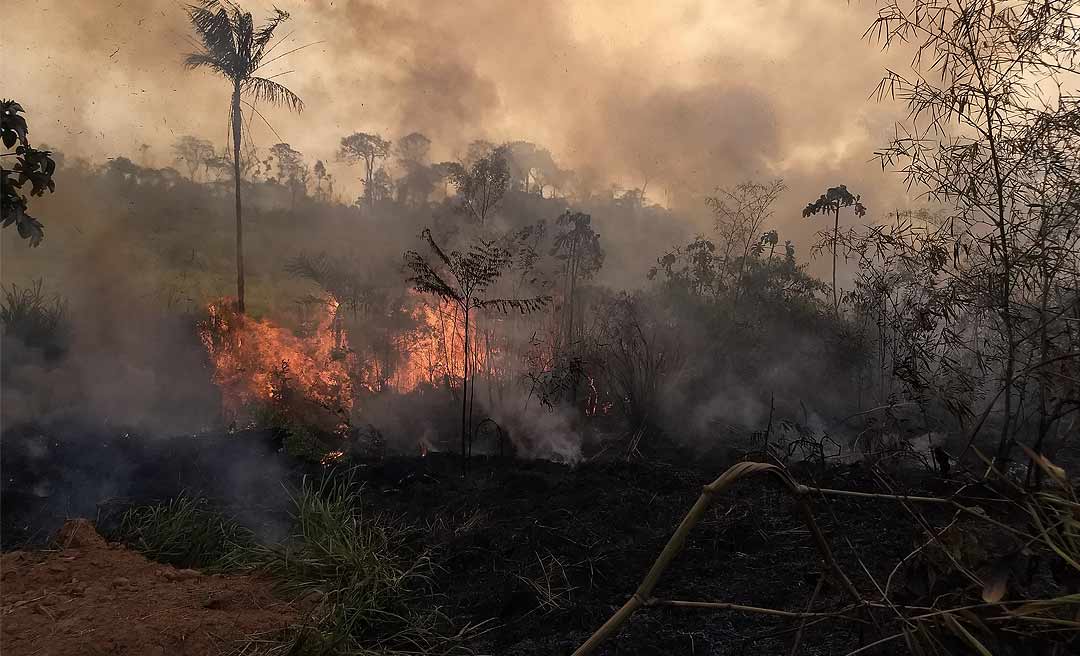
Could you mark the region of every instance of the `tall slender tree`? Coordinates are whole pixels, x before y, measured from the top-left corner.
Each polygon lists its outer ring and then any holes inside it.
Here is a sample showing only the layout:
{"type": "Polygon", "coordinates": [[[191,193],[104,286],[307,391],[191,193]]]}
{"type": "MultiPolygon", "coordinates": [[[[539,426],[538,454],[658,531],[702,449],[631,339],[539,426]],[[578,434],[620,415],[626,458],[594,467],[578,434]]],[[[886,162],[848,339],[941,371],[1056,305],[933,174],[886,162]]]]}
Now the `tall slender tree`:
{"type": "Polygon", "coordinates": [[[832,214],[834,218],[834,228],[833,233],[828,241],[832,257],[832,291],[834,312],[839,313],[839,299],[836,278],[837,246],[839,239],[839,219],[840,209],[846,207],[852,207],[855,214],[860,217],[865,216],[866,208],[860,201],[860,196],[851,194],[844,184],[837,187],[830,188],[815,201],[807,204],[802,213],[804,217],[808,217],[819,214],[832,214]]]}
{"type": "Polygon", "coordinates": [[[505,313],[511,309],[527,314],[543,309],[551,301],[550,297],[544,296],[529,298],[490,298],[488,294],[499,278],[513,263],[512,253],[492,241],[477,239],[466,252],[454,250],[447,253],[434,239],[429,229],[425,229],[420,236],[428,245],[434,257],[430,260],[412,250],[405,252],[405,263],[413,274],[407,281],[420,293],[431,294],[447,302],[452,302],[461,313],[463,320],[462,410],[461,425],[461,451],[464,474],[471,450],[472,430],[470,379],[472,371],[470,362],[471,356],[470,321],[474,310],[494,309],[505,313]]]}
{"type": "Polygon", "coordinates": [[[273,57],[269,56],[279,43],[271,45],[275,30],[290,17],[288,13],[278,9],[260,26],[256,26],[252,15],[228,0],[205,0],[187,7],[188,16],[203,50],[188,55],[184,62],[189,69],[207,68],[227,79],[232,85],[230,115],[235,197],[237,282],[237,311],[245,313],[243,234],[241,190],[241,148],[243,128],[242,104],[246,104],[252,111],[257,113],[254,104],[261,101],[286,107],[298,113],[303,109],[303,101],[289,89],[269,78],[257,75],[265,66],[297,50],[292,50],[273,57]],[[246,95],[251,101],[243,100],[246,95]]]}

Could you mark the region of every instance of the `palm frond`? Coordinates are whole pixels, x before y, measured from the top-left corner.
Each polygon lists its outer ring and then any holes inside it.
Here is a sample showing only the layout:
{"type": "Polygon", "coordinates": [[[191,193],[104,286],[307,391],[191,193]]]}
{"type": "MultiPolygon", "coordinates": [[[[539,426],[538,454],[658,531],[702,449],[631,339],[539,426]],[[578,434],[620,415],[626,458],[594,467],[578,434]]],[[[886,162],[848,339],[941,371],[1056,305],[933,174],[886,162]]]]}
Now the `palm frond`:
{"type": "Polygon", "coordinates": [[[267,46],[270,42],[277,27],[289,19],[289,13],[274,7],[274,16],[268,19],[264,25],[253,33],[252,48],[253,62],[259,62],[263,57],[267,46]]]}
{"type": "Polygon", "coordinates": [[[243,90],[251,95],[256,102],[263,101],[276,105],[285,106],[298,113],[303,111],[304,104],[300,97],[284,86],[270,79],[259,77],[252,77],[244,80],[243,90]]]}
{"type": "Polygon", "coordinates": [[[505,314],[512,310],[516,310],[523,315],[542,310],[552,301],[552,297],[547,295],[530,298],[518,299],[478,299],[473,301],[473,306],[482,309],[494,309],[505,314]]]}
{"type": "Polygon", "coordinates": [[[210,60],[217,62],[212,67],[230,77],[234,77],[243,72],[238,55],[235,32],[241,16],[239,9],[230,2],[219,0],[205,0],[198,4],[188,5],[187,12],[190,21],[204,49],[204,53],[195,53],[187,59],[210,60]]]}
{"type": "Polygon", "coordinates": [[[206,52],[201,53],[191,53],[185,57],[184,64],[187,69],[208,68],[225,76],[230,76],[229,63],[221,60],[206,52]]]}
{"type": "Polygon", "coordinates": [[[235,47],[237,54],[237,61],[241,68],[244,77],[248,77],[252,73],[255,66],[253,42],[254,38],[254,19],[250,13],[244,13],[235,17],[233,28],[233,37],[235,41],[235,47]]]}

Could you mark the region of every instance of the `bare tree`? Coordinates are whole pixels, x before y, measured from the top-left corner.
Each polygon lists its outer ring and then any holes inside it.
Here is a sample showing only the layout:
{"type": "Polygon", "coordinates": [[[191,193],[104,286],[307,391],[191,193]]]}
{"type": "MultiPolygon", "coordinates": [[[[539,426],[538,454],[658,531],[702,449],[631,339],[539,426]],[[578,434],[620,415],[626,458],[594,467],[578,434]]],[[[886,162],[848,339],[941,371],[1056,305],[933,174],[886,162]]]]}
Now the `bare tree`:
{"type": "Polygon", "coordinates": [[[734,303],[737,308],[746,271],[747,261],[755,244],[760,240],[760,232],[765,222],[772,216],[774,203],[787,188],[782,178],[767,183],[747,182],[741,183],[730,189],[718,188],[715,196],[706,197],[706,205],[712,209],[715,215],[715,226],[719,236],[721,252],[719,270],[720,276],[725,276],[737,258],[738,266],[734,281],[734,303]]]}

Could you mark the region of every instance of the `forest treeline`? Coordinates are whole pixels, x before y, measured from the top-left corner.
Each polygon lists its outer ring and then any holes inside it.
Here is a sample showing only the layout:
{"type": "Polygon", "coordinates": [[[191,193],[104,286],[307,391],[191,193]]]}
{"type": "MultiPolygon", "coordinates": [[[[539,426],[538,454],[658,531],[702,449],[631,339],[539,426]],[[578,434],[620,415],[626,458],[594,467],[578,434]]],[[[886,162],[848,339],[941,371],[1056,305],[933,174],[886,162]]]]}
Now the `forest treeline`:
{"type": "Polygon", "coordinates": [[[809,276],[773,214],[785,182],[761,180],[721,186],[702,202],[715,226],[702,234],[689,234],[671,210],[648,202],[646,188],[618,190],[559,166],[547,148],[528,142],[473,142],[457,161],[431,161],[432,142],[418,131],[395,137],[360,131],[342,135],[335,154],[362,183],[359,198],[342,198],[340,180],[284,142],[258,149],[241,119],[257,116],[254,102],[277,103],[301,112],[304,102],[278,83],[257,75],[286,14],[278,11],[259,27],[234,5],[210,2],[188,8],[200,48],[184,61],[190,68],[207,69],[232,83],[232,140],[223,149],[196,135],[177,138],[169,168],[147,166],[147,152],[94,164],[50,154],[78,198],[49,199],[79,224],[56,248],[78,254],[62,267],[138,262],[140,296],[198,313],[208,299],[224,295],[230,258],[235,269],[239,312],[245,313],[245,278],[252,279],[252,307],[261,315],[295,307],[298,325],[318,297],[346,307],[339,328],[376,378],[361,387],[381,391],[410,346],[400,336],[415,327],[411,306],[424,302],[457,304],[446,341],[475,313],[462,362],[441,364],[442,383],[471,418],[478,397],[491,419],[502,396],[562,409],[572,433],[580,433],[591,408],[619,414],[633,451],[644,434],[664,434],[695,443],[714,441],[724,427],[771,431],[774,419],[799,441],[809,435],[846,440],[868,454],[903,445],[912,432],[961,438],[964,453],[977,437],[992,437],[996,460],[1008,462],[1019,439],[1040,450],[1077,432],[1078,267],[1077,99],[1066,90],[1077,65],[1068,8],[1054,4],[997,14],[975,1],[960,20],[932,3],[886,4],[865,37],[887,48],[914,43],[919,54],[909,72],[887,71],[877,94],[906,104],[910,113],[876,156],[925,195],[926,211],[889,213],[841,183],[808,201],[803,216],[823,224],[808,255],[832,258],[830,281],[809,276]],[[929,11],[942,16],[929,36],[918,21],[929,11]],[[856,266],[850,285],[837,276],[838,263],[856,266]],[[231,257],[226,215],[236,218],[231,257]],[[100,242],[110,255],[75,245],[100,242]],[[479,397],[454,391],[482,384],[479,397]]]}

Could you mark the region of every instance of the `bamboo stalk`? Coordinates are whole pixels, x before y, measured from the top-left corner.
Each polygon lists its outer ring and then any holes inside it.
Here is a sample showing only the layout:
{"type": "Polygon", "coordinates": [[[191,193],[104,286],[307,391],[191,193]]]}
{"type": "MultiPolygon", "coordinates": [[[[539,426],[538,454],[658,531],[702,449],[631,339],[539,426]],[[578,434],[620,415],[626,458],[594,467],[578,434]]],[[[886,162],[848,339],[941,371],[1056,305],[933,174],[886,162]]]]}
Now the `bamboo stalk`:
{"type": "Polygon", "coordinates": [[[659,605],[677,607],[723,610],[731,610],[735,611],[770,615],[797,619],[842,617],[843,613],[785,611],[779,609],[751,606],[725,602],[706,602],[659,599],[651,599],[644,605],[649,606],[659,605]]]}
{"type": "MultiPolygon", "coordinates": [[[[833,574],[856,603],[862,608],[866,605],[858,591],[836,562],[822,532],[813,518],[807,494],[811,489],[796,483],[782,467],[766,463],[752,462],[742,462],[732,466],[713,482],[703,487],[701,494],[673,534],[636,591],[619,610],[615,613],[574,652],[572,656],[586,656],[594,651],[597,646],[617,631],[626,620],[638,609],[653,602],[652,593],[663,574],[684,546],[689,533],[699,522],[717,495],[744,478],[759,473],[768,473],[777,476],[797,499],[804,520],[813,535],[820,554],[833,574]]],[[[712,602],[679,602],[683,604],[699,604],[712,602]]]]}
{"type": "Polygon", "coordinates": [[[816,601],[822,589],[826,579],[823,572],[818,578],[815,588],[807,604],[805,613],[795,637],[792,648],[790,652],[790,656],[796,656],[798,650],[801,645],[802,640],[807,623],[807,619],[812,607],[816,601]]]}
{"type": "Polygon", "coordinates": [[[616,632],[629,617],[649,599],[661,576],[678,553],[682,550],[689,532],[700,520],[712,502],[715,495],[723,491],[742,478],[755,473],[766,472],[782,473],[781,469],[773,464],[745,462],[734,465],[713,482],[703,487],[702,493],[686,515],[660,554],[636,591],[618,611],[610,618],[584,643],[574,652],[572,656],[585,656],[593,652],[597,646],[612,634],[616,632]]]}

